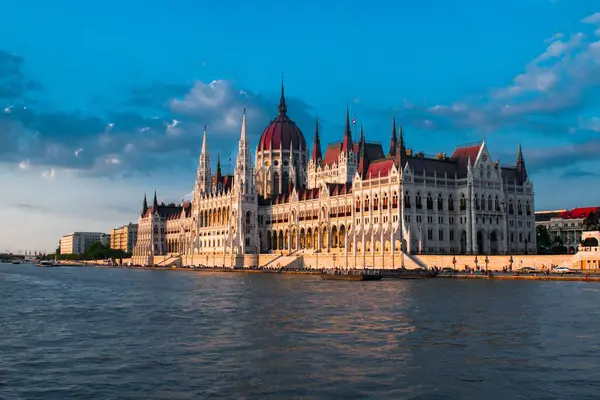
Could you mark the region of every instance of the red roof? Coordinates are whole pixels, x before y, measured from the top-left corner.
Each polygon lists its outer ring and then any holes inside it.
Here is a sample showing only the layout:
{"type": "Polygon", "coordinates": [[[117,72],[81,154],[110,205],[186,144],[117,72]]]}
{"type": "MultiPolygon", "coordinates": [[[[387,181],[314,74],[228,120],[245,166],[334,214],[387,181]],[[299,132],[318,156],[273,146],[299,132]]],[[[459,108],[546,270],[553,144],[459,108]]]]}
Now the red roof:
{"type": "Polygon", "coordinates": [[[371,162],[367,170],[366,177],[367,179],[380,177],[384,177],[388,176],[391,170],[394,165],[394,159],[390,158],[388,159],[384,159],[371,162]]]}
{"type": "Polygon", "coordinates": [[[453,159],[460,159],[465,158],[465,163],[469,155],[473,164],[479,153],[481,145],[476,145],[465,147],[460,147],[456,148],[454,152],[450,158],[453,159]]]}
{"type": "Polygon", "coordinates": [[[454,152],[450,158],[458,161],[459,171],[459,175],[466,175],[467,173],[468,160],[470,156],[471,163],[474,163],[479,153],[481,147],[481,143],[476,145],[461,147],[456,148],[454,152]]]}
{"type": "Polygon", "coordinates": [[[583,207],[579,208],[575,208],[571,210],[568,210],[560,214],[561,218],[566,219],[574,219],[585,218],[591,213],[589,212],[593,212],[597,215],[600,211],[600,207],[583,207]]]}
{"type": "Polygon", "coordinates": [[[258,151],[271,150],[269,149],[278,150],[281,148],[288,151],[292,145],[294,150],[299,148],[305,152],[307,149],[305,139],[301,131],[291,119],[284,114],[280,114],[277,118],[272,121],[264,130],[259,141],[258,147],[258,151]]]}

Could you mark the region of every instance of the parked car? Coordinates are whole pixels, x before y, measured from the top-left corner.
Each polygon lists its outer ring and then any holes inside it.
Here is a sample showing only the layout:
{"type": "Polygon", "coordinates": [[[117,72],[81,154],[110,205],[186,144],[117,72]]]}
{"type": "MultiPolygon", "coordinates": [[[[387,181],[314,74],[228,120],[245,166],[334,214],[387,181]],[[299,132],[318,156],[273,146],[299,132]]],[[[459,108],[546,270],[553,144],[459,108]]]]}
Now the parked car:
{"type": "Polygon", "coordinates": [[[557,267],[552,270],[552,273],[563,274],[567,273],[571,273],[572,271],[568,267],[562,266],[561,267],[557,267]]]}
{"type": "Polygon", "coordinates": [[[538,272],[535,268],[529,267],[522,267],[517,270],[518,273],[534,273],[538,272]]]}

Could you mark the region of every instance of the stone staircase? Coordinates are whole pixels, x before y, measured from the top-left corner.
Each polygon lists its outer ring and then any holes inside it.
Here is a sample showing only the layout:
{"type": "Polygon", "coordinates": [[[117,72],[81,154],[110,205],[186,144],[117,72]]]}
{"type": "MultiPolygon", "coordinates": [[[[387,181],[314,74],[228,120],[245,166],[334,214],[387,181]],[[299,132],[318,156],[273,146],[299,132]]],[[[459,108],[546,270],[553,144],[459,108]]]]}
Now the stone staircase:
{"type": "Polygon", "coordinates": [[[157,266],[162,267],[177,266],[181,266],[181,256],[178,254],[172,254],[171,256],[158,263],[157,266]]]}

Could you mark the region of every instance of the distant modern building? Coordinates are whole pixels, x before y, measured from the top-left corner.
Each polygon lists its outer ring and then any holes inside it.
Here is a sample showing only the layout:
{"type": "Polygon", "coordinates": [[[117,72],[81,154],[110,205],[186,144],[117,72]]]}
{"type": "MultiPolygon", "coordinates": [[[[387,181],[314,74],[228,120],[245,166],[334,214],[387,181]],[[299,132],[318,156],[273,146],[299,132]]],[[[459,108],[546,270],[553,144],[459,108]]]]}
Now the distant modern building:
{"type": "Polygon", "coordinates": [[[60,240],[60,254],[83,254],[94,242],[100,242],[105,245],[108,245],[109,239],[109,235],[101,232],[73,232],[63,236],[60,240]]]}
{"type": "Polygon", "coordinates": [[[553,242],[561,242],[567,249],[570,254],[575,253],[582,239],[582,234],[584,230],[583,226],[583,222],[588,215],[592,212],[598,215],[600,212],[600,207],[583,207],[570,210],[556,210],[535,212],[535,219],[536,225],[545,226],[549,233],[550,237],[553,242]]]}
{"type": "Polygon", "coordinates": [[[132,252],[137,240],[138,224],[129,223],[129,224],[111,230],[110,237],[110,248],[114,250],[121,250],[126,253],[130,253],[132,252]]]}

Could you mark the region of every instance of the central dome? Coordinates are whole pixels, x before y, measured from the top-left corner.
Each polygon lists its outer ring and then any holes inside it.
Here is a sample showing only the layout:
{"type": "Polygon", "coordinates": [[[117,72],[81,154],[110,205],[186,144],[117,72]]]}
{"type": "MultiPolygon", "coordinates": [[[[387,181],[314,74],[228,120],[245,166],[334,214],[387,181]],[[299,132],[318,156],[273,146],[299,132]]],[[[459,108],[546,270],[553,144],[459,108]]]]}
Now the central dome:
{"type": "Polygon", "coordinates": [[[259,141],[258,147],[258,151],[278,150],[281,148],[288,151],[291,147],[295,150],[307,151],[305,138],[300,130],[297,126],[287,115],[287,109],[285,101],[283,83],[282,84],[280,103],[278,108],[279,114],[264,130],[259,141]]]}

